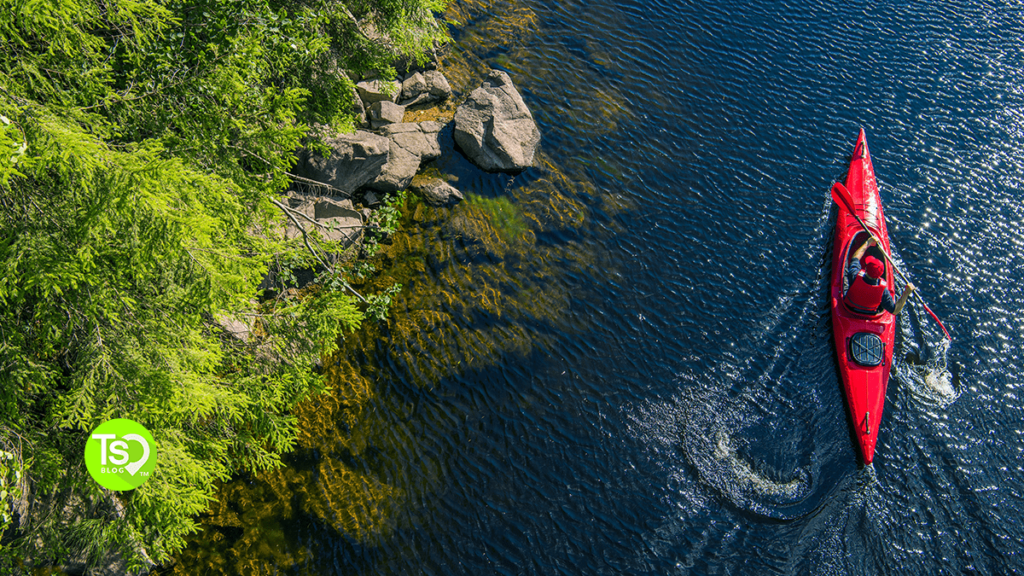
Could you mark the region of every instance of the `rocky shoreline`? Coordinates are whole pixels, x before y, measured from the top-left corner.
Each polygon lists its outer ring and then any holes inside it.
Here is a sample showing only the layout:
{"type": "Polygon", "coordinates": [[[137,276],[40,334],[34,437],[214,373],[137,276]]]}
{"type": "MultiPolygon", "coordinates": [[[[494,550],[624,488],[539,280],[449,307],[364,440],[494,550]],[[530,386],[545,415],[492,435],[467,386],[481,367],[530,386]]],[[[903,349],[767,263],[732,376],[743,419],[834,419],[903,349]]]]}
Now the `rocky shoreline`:
{"type": "Polygon", "coordinates": [[[327,149],[301,149],[292,184],[286,195],[289,210],[306,222],[290,217],[281,217],[286,239],[293,239],[304,233],[298,226],[310,225],[320,230],[323,239],[339,242],[345,247],[357,245],[373,218],[373,212],[387,195],[408,190],[421,197],[426,204],[441,207],[454,205],[463,199],[463,193],[444,179],[436,177],[416,177],[424,166],[443,155],[441,132],[452,126],[455,148],[481,169],[490,172],[518,173],[532,166],[540,143],[540,133],[531,113],[508,74],[499,70],[491,70],[487,78],[458,105],[454,115],[432,114],[442,120],[406,121],[412,114],[450,104],[455,95],[446,77],[436,69],[413,70],[400,81],[364,80],[356,84],[354,97],[359,125],[354,133],[338,133],[325,126],[313,126],[312,135],[326,144],[327,149]]]}
{"type": "MultiPolygon", "coordinates": [[[[455,141],[457,109],[489,79],[491,68],[505,69],[536,115],[558,113],[560,122],[581,121],[548,98],[532,101],[532,94],[548,94],[553,83],[565,81],[577,109],[605,124],[616,117],[591,103],[605,92],[587,92],[534,61],[524,38],[535,32],[536,19],[528,9],[510,10],[508,4],[454,3],[445,14],[446,21],[467,24],[440,54],[438,68],[447,78],[454,93],[443,101],[406,106],[400,123],[438,122],[441,158],[423,161],[419,172],[401,193],[382,192],[368,185],[345,193],[354,211],[364,213],[377,201],[362,241],[347,253],[359,252],[366,260],[345,265],[355,289],[370,295],[401,284],[386,319],[346,335],[340,350],[323,364],[323,375],[331,390],[295,407],[298,436],[295,451],[278,470],[234,478],[220,487],[208,513],[199,518],[202,530],[176,558],[173,574],[236,574],[267,566],[280,571],[328,569],[346,561],[323,556],[321,546],[341,542],[355,550],[397,558],[393,545],[428,522],[432,507],[450,490],[454,469],[464,454],[436,451],[438,440],[489,414],[447,397],[452,392],[474,394],[489,382],[479,380],[480,375],[515,358],[527,358],[555,342],[545,327],[571,317],[571,299],[561,275],[593,267],[600,259],[582,239],[592,205],[609,215],[624,209],[619,194],[602,194],[583,163],[558,163],[563,154],[534,150],[532,168],[512,179],[508,173],[489,173],[468,159],[466,146],[455,141]],[[440,208],[425,201],[430,182],[459,188],[465,200],[445,200],[440,208]],[[372,225],[392,216],[401,205],[402,230],[384,235],[372,225]]],[[[316,180],[310,183],[295,178],[303,202],[317,194],[343,196],[316,180]]],[[[323,160],[337,154],[333,147],[309,145],[323,160]]],[[[496,382],[491,391],[514,394],[517,384],[496,382]]],[[[362,131],[388,137],[367,117],[362,131]]],[[[530,137],[515,139],[521,150],[530,137]]],[[[373,114],[373,104],[364,105],[364,114],[373,114]]],[[[618,226],[614,217],[600,228],[618,226]]]]}

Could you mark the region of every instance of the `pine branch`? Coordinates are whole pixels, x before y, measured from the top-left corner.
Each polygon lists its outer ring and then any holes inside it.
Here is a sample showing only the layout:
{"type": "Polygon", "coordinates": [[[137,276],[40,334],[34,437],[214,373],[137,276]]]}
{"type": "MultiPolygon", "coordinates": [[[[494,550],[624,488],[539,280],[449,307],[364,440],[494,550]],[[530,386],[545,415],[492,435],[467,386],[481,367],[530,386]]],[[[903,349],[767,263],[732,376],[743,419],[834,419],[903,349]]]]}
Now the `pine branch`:
{"type": "MultiPolygon", "coordinates": [[[[336,274],[334,267],[327,263],[313,247],[310,243],[308,235],[305,229],[292,214],[292,210],[282,204],[278,201],[272,199],[271,202],[278,206],[297,228],[298,228],[302,235],[304,243],[308,251],[328,270],[332,273],[336,274]]],[[[369,304],[369,302],[357,291],[346,282],[342,280],[343,285],[364,303],[369,304]]]]}
{"type": "Polygon", "coordinates": [[[278,203],[279,207],[297,216],[299,216],[311,223],[315,226],[325,230],[354,229],[367,229],[372,227],[363,225],[353,226],[329,226],[317,221],[314,219],[303,213],[278,203]]]}

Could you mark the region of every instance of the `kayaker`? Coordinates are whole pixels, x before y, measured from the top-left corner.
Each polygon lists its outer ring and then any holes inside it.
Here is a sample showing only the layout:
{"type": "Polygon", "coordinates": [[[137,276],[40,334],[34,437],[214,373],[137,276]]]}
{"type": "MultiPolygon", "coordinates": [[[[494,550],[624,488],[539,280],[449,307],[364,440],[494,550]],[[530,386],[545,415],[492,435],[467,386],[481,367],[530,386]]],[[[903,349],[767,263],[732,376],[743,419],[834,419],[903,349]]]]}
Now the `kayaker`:
{"type": "Polygon", "coordinates": [[[848,288],[844,298],[845,305],[857,313],[876,315],[884,310],[896,315],[901,311],[909,296],[917,288],[908,281],[907,288],[895,303],[883,277],[884,265],[874,256],[865,254],[868,249],[876,244],[874,238],[869,238],[853,255],[846,271],[848,288]]]}

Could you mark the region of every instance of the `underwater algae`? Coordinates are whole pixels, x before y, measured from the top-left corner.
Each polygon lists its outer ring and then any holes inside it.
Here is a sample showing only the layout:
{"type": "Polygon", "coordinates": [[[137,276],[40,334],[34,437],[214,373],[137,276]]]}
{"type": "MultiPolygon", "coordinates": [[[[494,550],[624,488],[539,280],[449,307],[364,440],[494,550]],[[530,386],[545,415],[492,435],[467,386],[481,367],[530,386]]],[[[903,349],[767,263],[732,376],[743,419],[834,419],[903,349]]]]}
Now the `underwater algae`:
{"type": "Polygon", "coordinates": [[[457,43],[443,61],[445,72],[454,90],[471,89],[484,78],[491,67],[485,58],[507,54],[526,45],[528,39],[540,31],[539,19],[533,10],[518,0],[457,0],[449,3],[444,17],[453,27],[452,33],[457,43]]]}
{"type": "MultiPolygon", "coordinates": [[[[367,323],[355,334],[346,335],[337,354],[324,362],[328,392],[301,403],[294,411],[298,431],[297,446],[276,470],[250,473],[224,483],[209,511],[199,518],[200,529],[168,572],[175,574],[322,574],[319,557],[337,557],[339,547],[351,550],[378,550],[399,530],[429,525],[431,508],[448,487],[448,470],[466,449],[467,421],[481,417],[479,406],[453,399],[484,370],[549,348],[555,338],[546,326],[573,326],[567,274],[596,269],[614,273],[613,266],[578,236],[596,210],[603,215],[602,233],[615,233],[617,215],[635,208],[621,195],[597,188],[589,173],[601,158],[561,166],[541,151],[535,168],[496,198],[464,188],[467,200],[451,208],[432,207],[409,195],[402,207],[402,229],[383,242],[374,260],[378,274],[352,282],[359,289],[377,293],[397,282],[403,285],[383,323],[367,323]]],[[[491,65],[477,54],[505,51],[539,29],[535,14],[511,2],[453,2],[447,17],[491,32],[468,35],[470,46],[459,42],[441,62],[457,96],[477,86],[491,65]]],[[[607,104],[594,104],[618,119],[627,114],[623,100],[602,97],[581,79],[573,90],[607,104]]],[[[411,111],[443,118],[455,106],[411,111]]],[[[528,73],[516,81],[528,85],[551,81],[528,73]]],[[[511,395],[509,400],[533,410],[535,399],[511,395]]]]}
{"type": "Polygon", "coordinates": [[[569,294],[560,278],[569,270],[590,268],[597,263],[585,246],[572,242],[538,245],[536,233],[584,226],[589,209],[578,195],[593,193],[593,184],[569,176],[545,159],[534,182],[510,190],[510,198],[462,202],[453,209],[435,208],[410,198],[403,207],[403,229],[382,246],[376,262],[383,272],[358,287],[373,290],[399,281],[406,287],[396,296],[386,323],[368,324],[341,342],[341,350],[324,364],[329,391],[296,407],[298,443],[281,468],[226,481],[208,513],[200,518],[202,530],[179,557],[174,574],[260,574],[288,568],[302,574],[316,551],[294,538],[300,531],[327,531],[353,547],[378,547],[404,524],[420,522],[417,510],[430,510],[431,495],[445,490],[447,459],[458,458],[458,452],[437,456],[431,445],[439,437],[456,436],[473,407],[443,404],[453,378],[469,378],[506,358],[524,357],[551,344],[550,336],[531,327],[541,323],[555,323],[570,310],[569,294]],[[428,395],[431,405],[418,404],[410,390],[428,395]],[[416,432],[430,429],[430,439],[416,432]],[[460,219],[472,224],[453,226],[460,219]]]}

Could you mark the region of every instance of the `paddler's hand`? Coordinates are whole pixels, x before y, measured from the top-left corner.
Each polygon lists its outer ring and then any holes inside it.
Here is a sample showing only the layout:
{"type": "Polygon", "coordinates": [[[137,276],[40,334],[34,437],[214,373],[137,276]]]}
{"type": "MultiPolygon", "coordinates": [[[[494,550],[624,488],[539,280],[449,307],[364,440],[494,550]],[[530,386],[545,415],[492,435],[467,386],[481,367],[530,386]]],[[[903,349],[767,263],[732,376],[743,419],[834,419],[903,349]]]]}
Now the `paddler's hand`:
{"type": "Polygon", "coordinates": [[[916,290],[916,286],[912,283],[908,281],[906,289],[908,293],[912,293],[916,290]]]}

